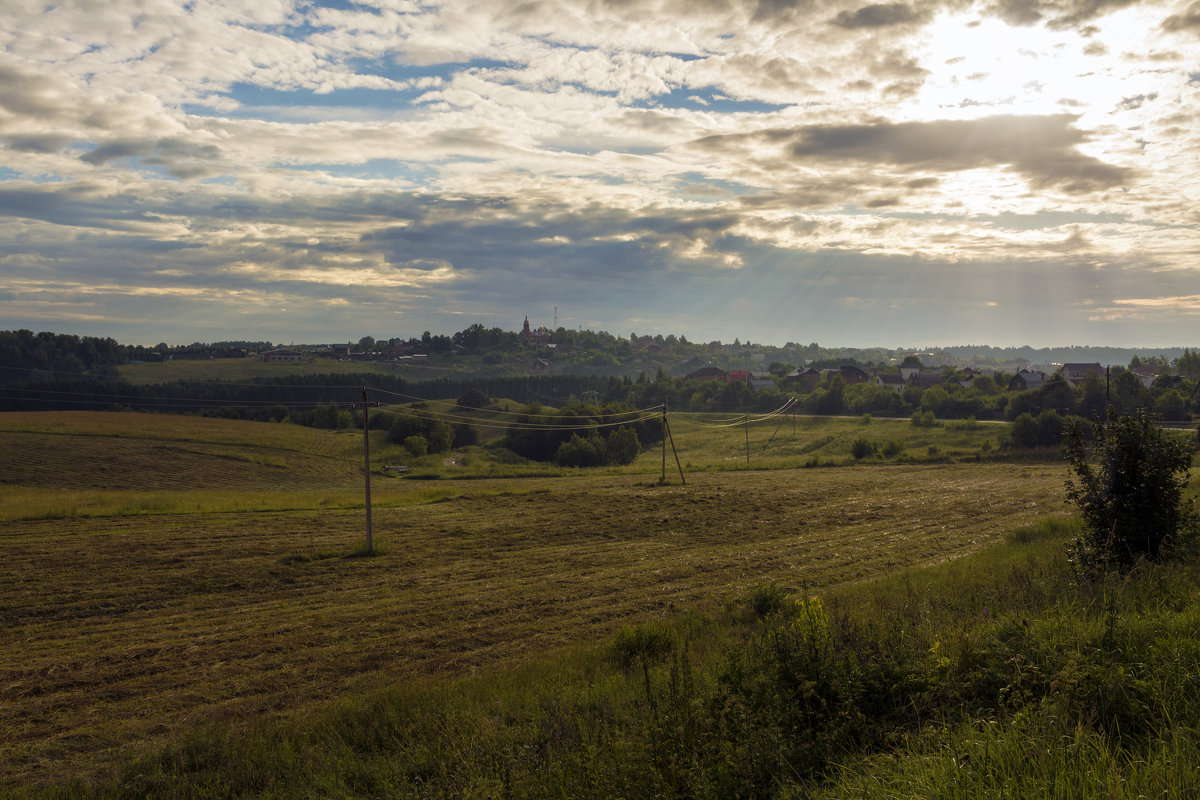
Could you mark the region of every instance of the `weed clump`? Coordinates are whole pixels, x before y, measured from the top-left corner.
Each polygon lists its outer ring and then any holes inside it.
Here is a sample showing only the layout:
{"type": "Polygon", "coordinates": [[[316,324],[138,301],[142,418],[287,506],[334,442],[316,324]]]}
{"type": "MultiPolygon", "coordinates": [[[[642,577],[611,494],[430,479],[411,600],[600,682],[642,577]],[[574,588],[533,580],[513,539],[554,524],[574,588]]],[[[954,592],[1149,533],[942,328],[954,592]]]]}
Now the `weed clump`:
{"type": "Polygon", "coordinates": [[[854,439],[850,447],[851,456],[856,460],[860,460],[865,458],[869,458],[875,455],[877,451],[877,445],[862,435],[854,439]]]}
{"type": "Polygon", "coordinates": [[[767,584],[761,584],[754,587],[751,593],[750,606],[758,618],[765,618],[782,610],[788,598],[784,589],[774,582],[767,584]]]}
{"type": "Polygon", "coordinates": [[[665,625],[648,623],[634,626],[626,626],[619,630],[612,644],[612,650],[623,667],[627,668],[640,660],[644,663],[652,663],[660,660],[674,650],[674,639],[671,629],[665,625]]]}

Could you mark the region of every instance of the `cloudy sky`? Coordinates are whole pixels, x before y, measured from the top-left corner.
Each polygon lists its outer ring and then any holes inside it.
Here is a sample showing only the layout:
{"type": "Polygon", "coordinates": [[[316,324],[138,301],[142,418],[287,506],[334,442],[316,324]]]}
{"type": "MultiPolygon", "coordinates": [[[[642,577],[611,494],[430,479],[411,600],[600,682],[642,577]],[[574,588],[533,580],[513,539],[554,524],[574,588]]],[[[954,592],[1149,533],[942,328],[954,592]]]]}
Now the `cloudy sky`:
{"type": "Polygon", "coordinates": [[[1200,340],[1200,3],[1117,0],[491,0],[484,2],[245,0],[17,0],[0,5],[0,327],[51,330],[149,343],[252,339],[310,342],[454,332],[475,323],[515,330],[523,320],[608,331],[683,334],[690,338],[835,345],[1029,344],[1196,345],[1200,340]]]}

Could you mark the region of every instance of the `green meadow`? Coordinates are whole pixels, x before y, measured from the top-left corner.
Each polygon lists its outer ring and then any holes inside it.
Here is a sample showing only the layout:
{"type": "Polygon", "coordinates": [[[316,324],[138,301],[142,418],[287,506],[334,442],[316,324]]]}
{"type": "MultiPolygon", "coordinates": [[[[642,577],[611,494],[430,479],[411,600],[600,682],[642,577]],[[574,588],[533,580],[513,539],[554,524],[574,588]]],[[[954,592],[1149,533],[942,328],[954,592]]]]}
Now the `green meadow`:
{"type": "Polygon", "coordinates": [[[0,414],[0,542],[0,788],[13,797],[1085,797],[1186,796],[1200,785],[1191,764],[1200,725],[1197,564],[1142,567],[1125,578],[1079,583],[1064,555],[1077,528],[1062,497],[1066,467],[1051,453],[1009,451],[1004,426],[959,423],[930,429],[882,419],[772,418],[741,426],[731,417],[671,415],[671,439],[623,467],[583,470],[523,462],[494,447],[495,431],[470,448],[413,459],[378,430],[370,434],[373,555],[366,555],[362,432],[164,415],[60,412],[0,414]]]}

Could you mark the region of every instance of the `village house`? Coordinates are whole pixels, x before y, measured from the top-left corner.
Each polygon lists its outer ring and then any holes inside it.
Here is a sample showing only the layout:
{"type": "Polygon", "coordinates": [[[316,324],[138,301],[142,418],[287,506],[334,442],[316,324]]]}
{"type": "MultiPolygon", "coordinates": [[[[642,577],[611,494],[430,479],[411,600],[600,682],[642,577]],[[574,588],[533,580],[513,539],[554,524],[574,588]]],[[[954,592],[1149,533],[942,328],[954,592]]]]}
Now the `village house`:
{"type": "Polygon", "coordinates": [[[838,373],[846,384],[857,384],[868,383],[871,379],[867,372],[858,367],[851,365],[843,365],[838,368],[838,373]]]}
{"type": "Polygon", "coordinates": [[[724,382],[728,380],[727,374],[725,371],[713,366],[706,366],[686,375],[684,380],[693,380],[701,382],[713,381],[724,382]]]}
{"type": "Polygon", "coordinates": [[[912,374],[908,379],[907,385],[916,387],[925,390],[942,384],[944,378],[942,372],[927,372],[923,371],[912,374]]]}
{"type": "Polygon", "coordinates": [[[811,367],[803,370],[798,369],[794,370],[784,377],[784,384],[785,388],[798,391],[812,391],[819,383],[821,379],[821,373],[811,367]]]}
{"type": "Polygon", "coordinates": [[[899,373],[880,373],[876,375],[875,384],[890,389],[902,395],[906,386],[904,377],[899,373]]]}
{"type": "Polygon", "coordinates": [[[747,381],[750,387],[754,391],[759,391],[776,388],[776,384],[770,373],[757,374],[750,372],[747,377],[747,381]]]}
{"type": "Polygon", "coordinates": [[[1097,362],[1091,363],[1064,363],[1058,373],[1072,386],[1076,386],[1083,382],[1089,374],[1094,374],[1099,377],[1103,377],[1105,373],[1104,368],[1097,362]]]}
{"type": "Polygon", "coordinates": [[[1010,391],[1026,391],[1039,388],[1046,383],[1047,377],[1045,372],[1025,370],[1023,369],[1013,376],[1008,383],[1006,388],[1010,391]]]}
{"type": "Polygon", "coordinates": [[[286,349],[279,349],[264,352],[261,355],[262,360],[266,362],[298,362],[302,361],[303,357],[302,353],[294,350],[286,349]]]}
{"type": "Polygon", "coordinates": [[[1158,378],[1156,367],[1144,365],[1136,366],[1129,370],[1140,379],[1146,388],[1150,388],[1158,378]]]}

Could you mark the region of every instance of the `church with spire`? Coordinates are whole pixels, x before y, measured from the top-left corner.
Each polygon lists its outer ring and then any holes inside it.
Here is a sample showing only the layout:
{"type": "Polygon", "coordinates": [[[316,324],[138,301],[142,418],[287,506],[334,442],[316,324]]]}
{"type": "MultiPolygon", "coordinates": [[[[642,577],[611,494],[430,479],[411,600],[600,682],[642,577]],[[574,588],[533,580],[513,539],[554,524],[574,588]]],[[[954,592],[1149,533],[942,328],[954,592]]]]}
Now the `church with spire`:
{"type": "Polygon", "coordinates": [[[543,345],[549,342],[552,332],[543,326],[539,326],[535,329],[531,329],[529,320],[527,314],[524,319],[522,330],[520,335],[523,342],[539,345],[543,345]]]}

